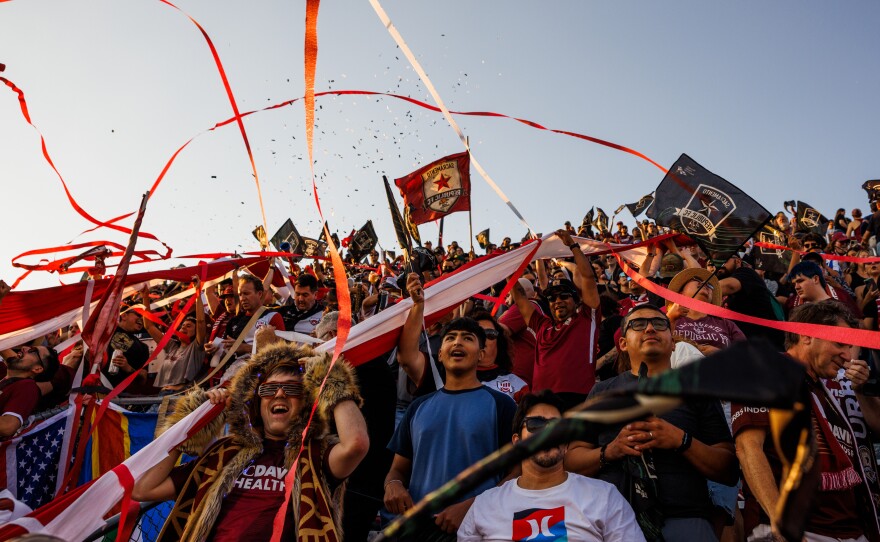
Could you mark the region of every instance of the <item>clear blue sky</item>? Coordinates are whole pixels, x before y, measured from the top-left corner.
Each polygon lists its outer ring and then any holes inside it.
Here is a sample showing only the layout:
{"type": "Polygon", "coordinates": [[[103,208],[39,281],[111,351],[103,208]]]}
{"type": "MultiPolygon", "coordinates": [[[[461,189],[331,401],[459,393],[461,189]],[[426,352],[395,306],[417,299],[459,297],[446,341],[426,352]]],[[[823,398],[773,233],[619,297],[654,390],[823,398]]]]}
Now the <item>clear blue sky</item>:
{"type": "MultiPolygon", "coordinates": [[[[880,177],[880,5],[876,2],[631,2],[419,1],[383,0],[383,5],[451,109],[495,111],[530,119],[550,127],[588,134],[635,148],[668,167],[684,151],[776,212],[786,199],[802,198],[829,215],[837,208],[868,207],[861,182],[880,177]]],[[[0,4],[0,62],[8,65],[4,75],[24,89],[35,124],[43,131],[56,164],[82,206],[104,220],[133,209],[178,146],[232,113],[209,52],[198,30],[182,14],[159,2],[19,0],[0,4]]],[[[315,144],[319,192],[330,226],[342,234],[372,218],[387,248],[394,242],[380,176],[399,177],[438,157],[463,150],[454,133],[441,116],[392,99],[319,98],[315,144]]],[[[654,189],[663,176],[655,167],[627,154],[504,120],[458,117],[478,159],[538,231],[548,232],[567,219],[577,222],[592,204],[609,211],[654,189]]],[[[261,221],[256,192],[240,135],[235,125],[198,137],[179,157],[148,207],[144,227],[174,247],[176,254],[256,249],[250,230],[261,221]]],[[[303,95],[303,2],[185,1],[177,4],[203,25],[216,44],[243,112],[303,95]]],[[[0,275],[9,282],[21,273],[8,264],[23,250],[65,244],[90,225],[69,207],[57,179],[42,158],[36,133],[22,120],[14,93],[0,88],[0,180],[4,194],[0,275]]],[[[321,3],[316,90],[355,89],[393,92],[431,100],[366,0],[321,3]]],[[[251,116],[246,122],[261,178],[270,231],[291,216],[303,235],[317,236],[319,228],[307,167],[302,105],[251,116]]],[[[522,236],[525,229],[473,171],[473,231],[491,227],[493,238],[522,236]]],[[[446,239],[466,243],[467,215],[447,219],[446,239]]],[[[53,276],[29,277],[23,289],[58,284],[53,276]]],[[[105,231],[77,238],[125,241],[123,234],[105,231]]],[[[422,237],[436,238],[436,227],[425,225],[422,237]]]]}

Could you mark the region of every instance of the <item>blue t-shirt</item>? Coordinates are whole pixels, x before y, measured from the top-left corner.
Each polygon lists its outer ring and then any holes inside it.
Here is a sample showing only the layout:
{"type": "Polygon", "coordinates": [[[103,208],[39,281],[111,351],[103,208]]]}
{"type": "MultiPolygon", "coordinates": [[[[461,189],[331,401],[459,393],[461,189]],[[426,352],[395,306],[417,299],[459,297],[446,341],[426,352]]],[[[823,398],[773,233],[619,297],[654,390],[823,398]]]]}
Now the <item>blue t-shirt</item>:
{"type": "MultiPolygon", "coordinates": [[[[511,442],[513,417],[516,409],[516,403],[507,395],[483,386],[474,389],[451,391],[444,388],[416,399],[411,403],[388,445],[388,449],[412,461],[412,472],[408,490],[415,502],[453,478],[472,464],[511,442]]],[[[487,481],[462,497],[461,501],[474,496],[496,485],[502,479],[498,476],[487,481]]]]}

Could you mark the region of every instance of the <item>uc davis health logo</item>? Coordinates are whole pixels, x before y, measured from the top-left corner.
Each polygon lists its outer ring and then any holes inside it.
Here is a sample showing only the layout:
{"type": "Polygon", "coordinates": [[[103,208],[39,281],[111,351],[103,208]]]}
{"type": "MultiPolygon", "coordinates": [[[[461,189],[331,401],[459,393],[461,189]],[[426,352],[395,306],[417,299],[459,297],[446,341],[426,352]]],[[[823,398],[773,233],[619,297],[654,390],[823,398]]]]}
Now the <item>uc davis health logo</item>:
{"type": "Polygon", "coordinates": [[[535,542],[567,542],[568,540],[565,522],[564,506],[553,509],[529,509],[514,513],[512,528],[512,539],[516,542],[524,541],[535,542]]]}

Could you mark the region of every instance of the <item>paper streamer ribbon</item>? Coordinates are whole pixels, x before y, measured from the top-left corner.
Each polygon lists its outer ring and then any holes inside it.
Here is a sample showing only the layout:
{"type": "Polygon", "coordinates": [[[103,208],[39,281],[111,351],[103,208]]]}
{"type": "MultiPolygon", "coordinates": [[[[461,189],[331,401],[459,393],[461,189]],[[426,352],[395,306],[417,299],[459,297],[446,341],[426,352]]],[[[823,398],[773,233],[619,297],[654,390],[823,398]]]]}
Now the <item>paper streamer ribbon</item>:
{"type": "MultiPolygon", "coordinates": [[[[818,253],[824,260],[833,260],[859,264],[864,263],[880,263],[880,257],[874,257],[862,258],[824,253],[818,253]]],[[[756,242],[754,245],[761,248],[765,248],[773,250],[780,250],[794,252],[798,252],[802,256],[808,253],[806,252],[798,251],[790,247],[764,242],[756,242]]]]}
{"type": "Polygon", "coordinates": [[[656,284],[634,271],[625,260],[615,253],[617,261],[628,277],[645,289],[667,300],[693,310],[713,316],[762,326],[786,332],[794,333],[836,342],[880,350],[880,332],[844,327],[830,326],[815,324],[770,320],[739,313],[698,299],[688,297],[656,284]]]}
{"type": "Polygon", "coordinates": [[[428,76],[380,4],[378,0],[369,0],[371,4],[385,27],[415,70],[442,112],[447,121],[454,130],[470,155],[471,162],[483,178],[495,192],[507,205],[520,221],[530,232],[534,231],[523,216],[502,190],[491,178],[474,156],[470,148],[468,140],[454,119],[428,76]]]}
{"type": "MultiPolygon", "coordinates": [[[[304,56],[305,112],[307,144],[312,185],[315,203],[323,225],[326,239],[330,250],[337,293],[339,312],[336,343],[330,365],[318,391],[307,422],[302,434],[302,440],[295,460],[285,478],[285,488],[294,488],[300,458],[306,441],[309,437],[309,430],[318,405],[318,398],[322,393],[327,380],[342,351],[351,327],[351,302],[346,273],[342,259],[329,231],[321,207],[315,178],[313,152],[314,120],[314,88],[318,49],[317,22],[320,0],[307,0],[306,7],[304,56]]],[[[287,511],[290,501],[291,492],[286,490],[283,504],[279,509],[274,520],[271,542],[280,542],[283,531],[287,511]]],[[[301,503],[293,503],[298,507],[301,503]]]]}

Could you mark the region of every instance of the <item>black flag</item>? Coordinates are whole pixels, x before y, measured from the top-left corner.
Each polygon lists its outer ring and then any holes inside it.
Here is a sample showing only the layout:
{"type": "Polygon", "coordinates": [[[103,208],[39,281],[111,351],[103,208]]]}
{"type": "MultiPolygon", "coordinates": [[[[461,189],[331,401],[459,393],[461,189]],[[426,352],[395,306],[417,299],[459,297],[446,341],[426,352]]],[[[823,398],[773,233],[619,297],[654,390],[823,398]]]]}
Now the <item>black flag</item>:
{"type": "Polygon", "coordinates": [[[628,209],[634,218],[636,218],[648,208],[654,200],[654,196],[652,194],[648,194],[644,196],[637,202],[625,205],[628,209]]]}
{"type": "Polygon", "coordinates": [[[869,201],[872,203],[880,200],[880,179],[875,180],[869,180],[863,183],[862,188],[867,192],[869,201]]]}
{"type": "Polygon", "coordinates": [[[583,219],[581,227],[587,229],[588,231],[591,230],[594,217],[594,208],[592,207],[585,215],[583,219]]]}
{"type": "Polygon", "coordinates": [[[412,239],[416,242],[418,246],[422,246],[420,235],[417,224],[414,223],[410,212],[410,206],[406,205],[404,208],[404,219],[409,233],[412,239]]]}
{"type": "MultiPolygon", "coordinates": [[[[753,249],[754,263],[755,268],[760,269],[766,272],[784,274],[787,272],[791,258],[791,251],[757,246],[753,249]]],[[[786,234],[767,223],[755,236],[758,242],[786,247],[787,243],[786,234]]]]}
{"type": "Polygon", "coordinates": [[[609,219],[606,213],[602,209],[597,207],[596,210],[596,216],[592,224],[598,230],[600,234],[608,231],[609,219]]]}
{"type": "Polygon", "coordinates": [[[302,237],[303,249],[303,257],[311,258],[316,257],[322,257],[326,254],[327,244],[321,241],[310,238],[302,237]]]}
{"type": "Polygon", "coordinates": [[[476,239],[481,249],[485,250],[490,243],[490,229],[488,228],[476,234],[476,239]]]}
{"type": "Polygon", "coordinates": [[[362,228],[356,232],[349,245],[349,253],[358,261],[372,251],[376,246],[378,242],[378,238],[376,234],[371,220],[368,220],[362,228]]]}
{"type": "Polygon", "coordinates": [[[656,190],[654,203],[646,214],[659,225],[679,229],[694,239],[717,266],[723,265],[749,238],[769,220],[771,214],[758,203],[731,183],[707,170],[684,153],[672,166],[656,190]]]}
{"type": "Polygon", "coordinates": [[[303,250],[302,242],[302,238],[289,217],[270,240],[270,243],[279,250],[296,254],[301,254],[303,250]]]}
{"type": "Polygon", "coordinates": [[[829,220],[816,209],[807,203],[799,200],[797,201],[796,222],[796,230],[800,232],[813,232],[823,236],[826,232],[829,220]]]}
{"type": "Polygon", "coordinates": [[[393,224],[398,241],[400,247],[404,250],[406,260],[411,252],[412,246],[405,225],[404,219],[401,215],[399,208],[395,200],[389,183],[387,177],[383,176],[388,203],[392,218],[393,224]]]}

